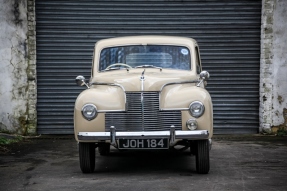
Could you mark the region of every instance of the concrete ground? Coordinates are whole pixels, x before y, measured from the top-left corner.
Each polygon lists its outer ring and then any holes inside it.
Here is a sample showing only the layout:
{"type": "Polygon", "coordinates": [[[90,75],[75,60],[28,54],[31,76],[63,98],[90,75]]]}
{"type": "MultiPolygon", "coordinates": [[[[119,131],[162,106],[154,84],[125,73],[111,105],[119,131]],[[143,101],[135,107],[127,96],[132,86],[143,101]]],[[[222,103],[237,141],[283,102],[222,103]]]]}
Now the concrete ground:
{"type": "Polygon", "coordinates": [[[166,152],[120,152],[113,148],[109,156],[100,156],[97,152],[96,171],[91,174],[82,174],[79,167],[77,145],[75,141],[72,137],[57,137],[53,136],[34,139],[27,139],[23,142],[15,145],[0,152],[0,191],[14,191],[21,190],[36,191],[45,190],[64,191],[79,190],[83,191],[92,190],[102,191],[111,190],[123,191],[132,190],[141,190],[145,191],[152,190],[162,191],[193,190],[217,190],[222,191],[226,190],[235,191],[239,190],[282,191],[287,190],[287,137],[241,136],[232,137],[228,136],[216,136],[213,141],[213,146],[210,155],[211,171],[206,175],[200,175],[195,172],[195,157],[186,152],[182,153],[166,152]]]}

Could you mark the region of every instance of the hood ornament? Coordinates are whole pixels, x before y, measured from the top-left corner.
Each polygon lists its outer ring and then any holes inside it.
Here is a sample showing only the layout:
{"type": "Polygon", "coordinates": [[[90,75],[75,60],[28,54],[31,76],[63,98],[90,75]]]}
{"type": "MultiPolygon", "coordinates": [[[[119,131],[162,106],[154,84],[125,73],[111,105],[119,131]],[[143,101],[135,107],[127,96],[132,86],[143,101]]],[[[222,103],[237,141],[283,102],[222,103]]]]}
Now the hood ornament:
{"type": "Polygon", "coordinates": [[[144,131],[144,97],[143,93],[144,91],[144,84],[145,76],[144,78],[145,69],[144,69],[140,78],[141,84],[141,102],[142,116],[142,131],[144,131]]]}
{"type": "Polygon", "coordinates": [[[141,91],[144,91],[144,84],[145,76],[144,78],[145,69],[144,69],[140,78],[141,84],[141,91]]]}

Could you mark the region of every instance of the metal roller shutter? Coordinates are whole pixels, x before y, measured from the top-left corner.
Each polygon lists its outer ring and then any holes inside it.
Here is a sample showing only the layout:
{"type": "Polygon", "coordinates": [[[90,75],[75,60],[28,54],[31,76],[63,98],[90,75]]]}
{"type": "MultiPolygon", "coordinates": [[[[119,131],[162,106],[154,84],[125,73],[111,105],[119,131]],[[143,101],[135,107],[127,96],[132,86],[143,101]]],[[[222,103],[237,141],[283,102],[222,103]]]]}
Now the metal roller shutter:
{"type": "Polygon", "coordinates": [[[261,0],[217,0],[163,1],[155,0],[146,1],[136,0],[127,1],[121,0],[106,1],[46,0],[44,1],[36,1],[37,45],[37,61],[38,101],[37,105],[38,117],[38,133],[45,134],[68,134],[73,133],[73,106],[78,93],[84,89],[76,86],[74,79],[76,75],[83,75],[89,78],[94,44],[100,39],[118,36],[155,34],[156,35],[175,35],[195,38],[200,46],[203,69],[210,72],[211,78],[208,84],[208,89],[211,93],[214,105],[214,120],[215,133],[219,134],[230,133],[257,133],[259,121],[259,72],[260,50],[261,4],[261,0]]]}

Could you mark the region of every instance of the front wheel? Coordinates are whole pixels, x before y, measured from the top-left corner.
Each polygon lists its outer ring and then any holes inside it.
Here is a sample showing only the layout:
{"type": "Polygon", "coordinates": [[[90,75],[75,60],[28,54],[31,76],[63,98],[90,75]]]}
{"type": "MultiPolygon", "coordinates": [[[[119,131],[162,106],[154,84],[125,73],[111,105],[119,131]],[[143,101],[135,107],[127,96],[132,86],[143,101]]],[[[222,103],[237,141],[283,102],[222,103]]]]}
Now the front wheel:
{"type": "Polygon", "coordinates": [[[95,143],[84,143],[80,142],[79,145],[79,153],[80,167],[83,173],[90,173],[94,171],[95,165],[95,143]]]}
{"type": "Polygon", "coordinates": [[[196,169],[199,174],[206,174],[208,173],[210,168],[209,151],[210,147],[209,146],[209,141],[207,140],[200,140],[196,141],[196,169]]]}

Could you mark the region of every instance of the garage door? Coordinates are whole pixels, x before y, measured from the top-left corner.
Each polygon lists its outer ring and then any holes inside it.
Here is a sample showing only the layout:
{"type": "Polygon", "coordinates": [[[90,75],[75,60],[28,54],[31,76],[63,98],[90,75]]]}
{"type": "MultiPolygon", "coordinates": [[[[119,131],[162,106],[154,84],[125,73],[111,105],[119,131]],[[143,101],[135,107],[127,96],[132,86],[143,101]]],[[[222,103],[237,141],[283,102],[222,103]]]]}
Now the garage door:
{"type": "Polygon", "coordinates": [[[93,47],[96,42],[101,39],[119,36],[138,35],[175,35],[195,38],[200,44],[203,69],[210,72],[211,78],[208,84],[208,89],[211,93],[214,105],[214,127],[217,134],[257,133],[259,124],[259,74],[260,52],[261,0],[237,1],[239,0],[219,1],[214,0],[196,1],[161,1],[157,0],[145,1],[136,0],[130,1],[118,0],[108,1],[47,0],[43,1],[36,1],[37,47],[37,70],[38,100],[37,104],[38,122],[38,134],[73,134],[73,107],[76,97],[84,88],[76,86],[74,80],[77,75],[84,75],[86,79],[90,77],[93,47]]]}

